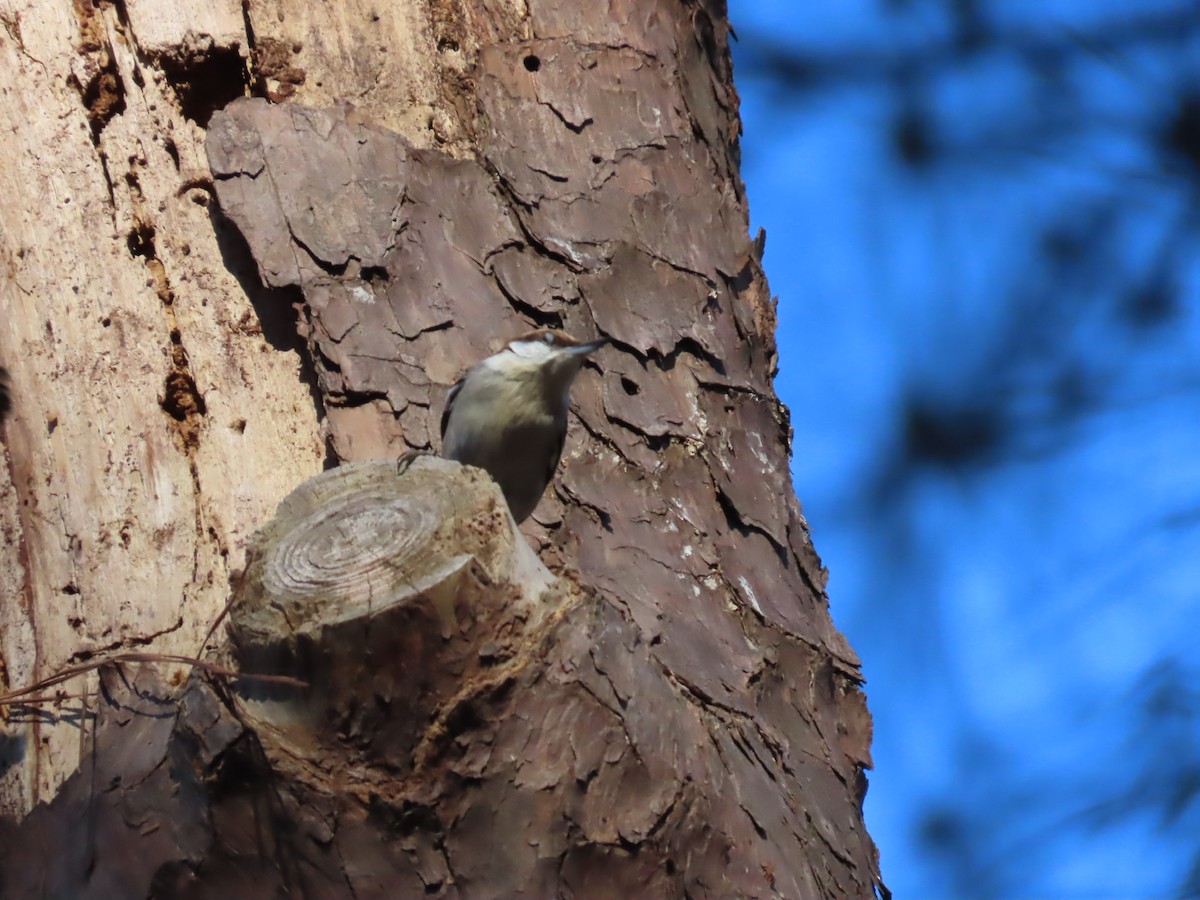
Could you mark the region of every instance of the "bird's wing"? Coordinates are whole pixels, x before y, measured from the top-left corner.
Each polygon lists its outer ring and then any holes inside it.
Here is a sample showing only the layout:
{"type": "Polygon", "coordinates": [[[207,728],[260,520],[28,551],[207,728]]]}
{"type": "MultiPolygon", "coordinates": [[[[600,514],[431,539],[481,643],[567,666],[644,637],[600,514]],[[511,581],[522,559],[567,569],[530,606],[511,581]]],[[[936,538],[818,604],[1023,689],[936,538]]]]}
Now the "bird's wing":
{"type": "Polygon", "coordinates": [[[548,460],[548,467],[543,484],[543,489],[551,483],[562,456],[566,441],[567,428],[563,427],[558,431],[557,445],[548,460]]]}
{"type": "Polygon", "coordinates": [[[446,397],[445,403],[440,422],[440,437],[444,439],[449,420],[454,402],[461,389],[466,377],[465,373],[450,389],[446,397]]]}

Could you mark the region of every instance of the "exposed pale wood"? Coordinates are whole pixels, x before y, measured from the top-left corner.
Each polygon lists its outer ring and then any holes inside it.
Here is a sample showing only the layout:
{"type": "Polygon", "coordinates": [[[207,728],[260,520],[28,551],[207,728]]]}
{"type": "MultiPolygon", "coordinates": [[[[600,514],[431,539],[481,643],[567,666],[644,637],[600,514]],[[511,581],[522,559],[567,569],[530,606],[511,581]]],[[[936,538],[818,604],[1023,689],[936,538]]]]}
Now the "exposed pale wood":
{"type": "MultiPolygon", "coordinates": [[[[319,470],[324,451],[317,416],[296,353],[272,351],[244,287],[227,266],[210,218],[207,162],[202,151],[203,130],[183,117],[171,89],[157,66],[139,57],[138,34],[120,19],[117,5],[97,10],[71,0],[8,1],[0,12],[0,205],[5,211],[0,243],[5,269],[0,285],[0,362],[11,371],[16,406],[0,434],[0,591],[0,679],[10,686],[28,683],[87,653],[132,646],[190,653],[227,597],[230,567],[239,563],[243,540],[297,482],[319,470]],[[96,140],[83,93],[106,68],[125,107],[106,118],[96,140]],[[163,409],[171,374],[193,380],[206,415],[180,409],[181,422],[163,409]]],[[[35,719],[7,727],[8,740],[22,742],[25,763],[0,770],[0,810],[18,813],[50,795],[78,762],[79,727],[35,719]]]]}
{"type": "Polygon", "coordinates": [[[317,107],[349,102],[364,113],[364,117],[405,135],[418,146],[463,139],[462,126],[442,95],[442,68],[462,69],[464,65],[461,52],[439,52],[433,17],[441,6],[371,0],[347,0],[335,3],[314,3],[309,0],[267,0],[250,5],[249,16],[261,54],[270,55],[278,74],[267,78],[269,92],[317,107]]]}
{"type": "Polygon", "coordinates": [[[214,48],[227,49],[244,56],[249,54],[241,0],[126,0],[124,6],[131,30],[140,49],[153,57],[165,55],[174,58],[184,53],[207,54],[214,48]]]}

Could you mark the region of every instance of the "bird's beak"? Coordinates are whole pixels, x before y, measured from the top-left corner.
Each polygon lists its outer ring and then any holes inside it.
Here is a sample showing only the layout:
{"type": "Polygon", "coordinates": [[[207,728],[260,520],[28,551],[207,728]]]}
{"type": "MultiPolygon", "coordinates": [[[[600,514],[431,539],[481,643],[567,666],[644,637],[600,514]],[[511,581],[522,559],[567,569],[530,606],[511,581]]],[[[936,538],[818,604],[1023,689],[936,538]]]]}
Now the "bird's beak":
{"type": "Polygon", "coordinates": [[[583,358],[598,350],[610,343],[610,338],[604,337],[594,341],[579,344],[569,348],[566,352],[572,356],[583,358]]]}

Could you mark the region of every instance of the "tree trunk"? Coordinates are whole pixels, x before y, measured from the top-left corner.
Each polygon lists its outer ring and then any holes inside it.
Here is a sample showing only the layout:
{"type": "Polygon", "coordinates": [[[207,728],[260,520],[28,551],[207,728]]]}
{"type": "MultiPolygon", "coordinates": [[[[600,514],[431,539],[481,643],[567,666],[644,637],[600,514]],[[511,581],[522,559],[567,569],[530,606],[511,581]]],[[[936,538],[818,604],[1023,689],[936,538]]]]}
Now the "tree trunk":
{"type": "MultiPolygon", "coordinates": [[[[879,878],[861,812],[871,732],[855,656],[829,619],[821,567],[790,484],[788,416],[774,394],[774,315],[738,174],[738,122],[723,4],[633,0],[403,4],[285,0],[29,0],[2,11],[4,308],[0,360],[12,372],[13,415],[1,429],[0,692],[129,649],[194,655],[234,590],[232,640],[215,659],[260,675],[297,677],[309,686],[182,676],[184,669],[108,667],[70,682],[60,703],[7,708],[0,749],[0,884],[6,895],[304,896],[873,896],[879,878]],[[531,561],[503,563],[471,535],[508,533],[486,483],[460,504],[430,558],[468,558],[446,588],[385,589],[370,576],[369,605],[318,602],[264,625],[252,610],[289,608],[266,575],[301,506],[322,519],[328,553],[401,528],[391,499],[383,512],[343,514],[338,485],[367,476],[355,465],[304,486],[245,551],[286,493],[325,467],[433,448],[444,392],[465,367],[533,324],[614,339],[579,378],[564,463],[524,534],[557,579],[531,561]]],[[[424,461],[405,474],[369,468],[388,492],[434,477],[424,461]]]]}

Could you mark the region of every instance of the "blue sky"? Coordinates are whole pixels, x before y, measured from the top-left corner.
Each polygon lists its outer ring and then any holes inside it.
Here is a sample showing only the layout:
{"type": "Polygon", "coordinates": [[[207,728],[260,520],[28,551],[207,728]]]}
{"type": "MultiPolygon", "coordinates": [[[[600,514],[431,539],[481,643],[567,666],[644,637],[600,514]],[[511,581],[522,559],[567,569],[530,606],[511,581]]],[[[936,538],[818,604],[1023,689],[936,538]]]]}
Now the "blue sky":
{"type": "Polygon", "coordinates": [[[1177,897],[1200,850],[1200,701],[1194,645],[1200,630],[1200,258],[1197,246],[1200,166],[1163,135],[1189,91],[1200,92],[1200,14],[1180,13],[1184,28],[1157,25],[1188,6],[1153,0],[1078,2],[871,0],[734,3],[735,79],[742,100],[744,168],[754,229],[768,229],[765,269],[779,301],[780,394],[794,414],[794,482],[830,576],[833,617],[863,658],[876,732],[866,823],[881,850],[884,879],[899,897],[1177,897]]]}

